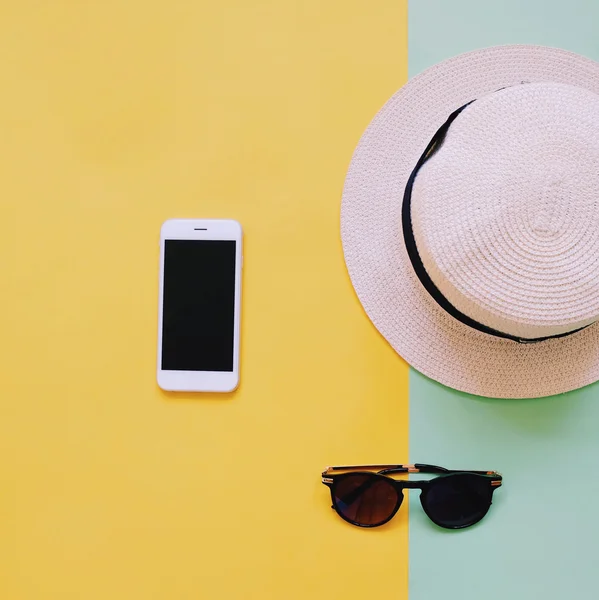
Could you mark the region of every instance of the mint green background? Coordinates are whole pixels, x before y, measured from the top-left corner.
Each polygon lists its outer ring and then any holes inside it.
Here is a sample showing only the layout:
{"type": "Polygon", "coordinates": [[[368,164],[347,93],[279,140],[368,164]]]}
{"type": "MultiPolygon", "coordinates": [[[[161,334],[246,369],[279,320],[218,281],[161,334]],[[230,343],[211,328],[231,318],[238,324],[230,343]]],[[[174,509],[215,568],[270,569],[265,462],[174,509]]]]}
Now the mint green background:
{"type": "MultiPolygon", "coordinates": [[[[508,598],[515,600],[584,598],[599,599],[599,384],[556,397],[533,400],[482,399],[450,390],[412,370],[410,377],[410,461],[438,463],[452,468],[497,469],[504,474],[504,486],[495,492],[495,501],[488,516],[476,527],[452,533],[435,527],[424,515],[415,492],[410,493],[410,600],[468,600],[508,598]]],[[[409,0],[409,70],[411,76],[445,58],[480,47],[510,43],[536,43],[569,49],[599,60],[599,0],[409,0]]]]}

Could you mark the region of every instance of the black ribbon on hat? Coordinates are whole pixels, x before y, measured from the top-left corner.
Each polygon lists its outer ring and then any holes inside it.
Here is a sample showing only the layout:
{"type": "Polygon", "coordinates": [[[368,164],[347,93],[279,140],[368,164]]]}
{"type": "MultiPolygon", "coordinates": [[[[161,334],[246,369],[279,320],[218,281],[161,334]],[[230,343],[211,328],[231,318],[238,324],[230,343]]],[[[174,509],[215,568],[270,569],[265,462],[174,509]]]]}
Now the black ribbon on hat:
{"type": "Polygon", "coordinates": [[[411,199],[414,182],[420,169],[439,148],[442,144],[451,125],[461,112],[474,101],[471,101],[454,111],[436,132],[419,159],[408,180],[405,188],[402,206],[402,225],[405,244],[411,263],[418,278],[431,297],[436,301],[439,306],[458,321],[478,331],[497,337],[507,339],[521,343],[536,343],[551,339],[564,337],[580,331],[589,325],[582,327],[575,330],[555,335],[536,338],[523,338],[499,331],[476,321],[453,306],[437,287],[432,280],[426,270],[419,255],[412,226],[411,211],[411,199]]]}

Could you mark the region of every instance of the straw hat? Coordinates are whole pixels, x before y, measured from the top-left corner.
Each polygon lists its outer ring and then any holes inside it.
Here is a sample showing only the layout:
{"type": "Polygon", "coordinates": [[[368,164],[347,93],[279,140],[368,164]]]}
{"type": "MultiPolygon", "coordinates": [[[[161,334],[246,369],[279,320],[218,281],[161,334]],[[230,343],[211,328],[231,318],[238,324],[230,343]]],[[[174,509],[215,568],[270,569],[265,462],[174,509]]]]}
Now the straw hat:
{"type": "Polygon", "coordinates": [[[539,397],[575,389],[599,380],[599,63],[560,49],[532,46],[502,46],[471,52],[443,62],[414,77],[385,104],[364,133],[353,156],[343,191],[341,230],[346,263],[354,288],[370,319],[395,350],[416,369],[447,386],[478,395],[510,398],[539,397]]]}

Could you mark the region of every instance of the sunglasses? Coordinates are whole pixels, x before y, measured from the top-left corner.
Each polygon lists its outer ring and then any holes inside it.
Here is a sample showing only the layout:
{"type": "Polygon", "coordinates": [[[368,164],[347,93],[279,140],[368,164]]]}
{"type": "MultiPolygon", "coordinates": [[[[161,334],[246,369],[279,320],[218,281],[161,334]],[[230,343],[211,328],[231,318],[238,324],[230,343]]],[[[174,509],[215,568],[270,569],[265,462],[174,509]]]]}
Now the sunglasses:
{"type": "Polygon", "coordinates": [[[322,483],[330,488],[334,509],[345,520],[354,525],[362,527],[377,527],[391,520],[402,504],[404,489],[421,489],[420,500],[426,515],[438,526],[449,529],[459,529],[471,526],[480,521],[487,513],[492,502],[492,495],[496,488],[502,485],[502,475],[494,471],[461,471],[425,464],[408,465],[342,466],[328,467],[322,474],[322,483]],[[441,475],[430,480],[410,481],[393,479],[388,475],[419,472],[441,475]]]}

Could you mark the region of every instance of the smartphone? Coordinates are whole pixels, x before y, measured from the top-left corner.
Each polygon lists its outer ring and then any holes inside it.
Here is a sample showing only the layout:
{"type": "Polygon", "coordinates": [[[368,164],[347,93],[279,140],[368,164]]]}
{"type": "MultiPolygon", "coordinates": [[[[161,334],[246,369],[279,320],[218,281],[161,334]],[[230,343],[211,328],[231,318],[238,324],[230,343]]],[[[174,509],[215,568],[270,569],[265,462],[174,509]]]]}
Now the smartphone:
{"type": "Polygon", "coordinates": [[[239,385],[240,316],[242,255],[242,227],[235,220],[187,220],[175,219],[166,221],[161,228],[160,257],[158,352],[157,376],[158,386],[168,391],[213,392],[231,392],[239,385]]]}

